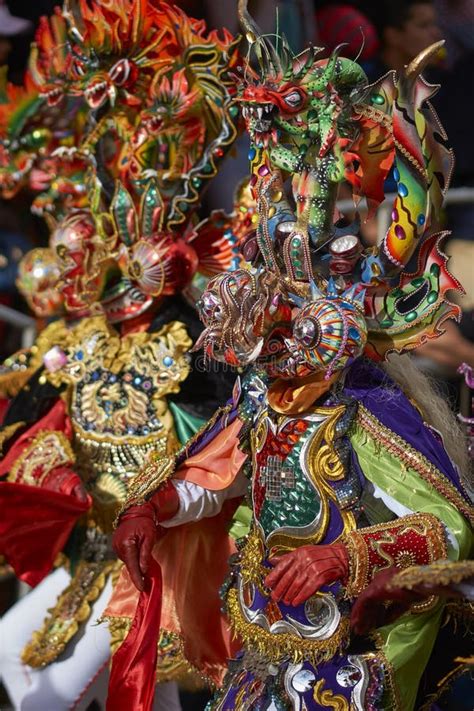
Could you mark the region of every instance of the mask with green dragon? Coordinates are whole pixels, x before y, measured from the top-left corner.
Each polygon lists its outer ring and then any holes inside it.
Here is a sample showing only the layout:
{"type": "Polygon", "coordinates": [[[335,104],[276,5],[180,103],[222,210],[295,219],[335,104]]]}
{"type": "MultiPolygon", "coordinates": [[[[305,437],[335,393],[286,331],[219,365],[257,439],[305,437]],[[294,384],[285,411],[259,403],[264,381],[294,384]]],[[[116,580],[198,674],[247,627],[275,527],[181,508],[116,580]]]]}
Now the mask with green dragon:
{"type": "Polygon", "coordinates": [[[340,57],[340,47],[327,59],[318,59],[318,50],[310,49],[295,57],[282,36],[274,44],[264,36],[248,13],[245,0],[239,0],[241,22],[259,70],[255,71],[248,60],[239,77],[239,100],[251,140],[250,157],[253,189],[260,221],[255,232],[242,249],[252,269],[215,277],[199,304],[205,329],[200,341],[209,356],[237,365],[255,363],[275,377],[302,377],[319,371],[329,376],[363,353],[375,359],[384,359],[390,352],[412,349],[441,333],[444,319],[458,316],[459,310],[446,299],[446,291],[460,286],[446,269],[446,260],[439,247],[443,235],[432,234],[431,227],[451,178],[452,158],[443,130],[428,101],[434,90],[419,74],[440,44],[425,49],[402,73],[391,72],[371,86],[357,63],[340,57]],[[342,225],[336,204],[340,183],[352,184],[354,199],[366,198],[370,214],[384,198],[384,181],[391,168],[398,187],[387,233],[379,246],[365,248],[358,234],[358,224],[342,225]],[[416,258],[416,266],[410,270],[407,263],[416,258]]]}

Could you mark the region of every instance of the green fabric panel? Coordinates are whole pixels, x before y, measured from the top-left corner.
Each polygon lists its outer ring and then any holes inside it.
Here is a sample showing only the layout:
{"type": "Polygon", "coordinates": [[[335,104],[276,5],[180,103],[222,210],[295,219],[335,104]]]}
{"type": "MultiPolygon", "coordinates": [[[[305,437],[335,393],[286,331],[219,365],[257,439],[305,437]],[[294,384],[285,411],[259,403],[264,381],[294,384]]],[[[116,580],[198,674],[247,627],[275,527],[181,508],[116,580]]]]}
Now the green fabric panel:
{"type": "Polygon", "coordinates": [[[393,456],[360,427],[356,426],[352,431],[350,439],[356,453],[365,477],[371,481],[397,501],[414,512],[430,513],[438,517],[449,529],[455,537],[459,545],[460,551],[458,557],[453,550],[451,557],[463,559],[468,556],[471,544],[471,528],[460,512],[435,489],[412,469],[403,468],[399,460],[393,456]]]}
{"type": "Polygon", "coordinates": [[[407,613],[393,623],[377,630],[384,642],[383,649],[386,657],[393,669],[400,699],[400,711],[413,711],[421,676],[429,660],[439,629],[444,603],[440,603],[432,610],[426,613],[418,614],[407,613]]]}
{"type": "Polygon", "coordinates": [[[374,496],[369,490],[369,485],[363,491],[360,499],[360,503],[366,517],[370,524],[371,525],[388,522],[394,520],[396,516],[384,503],[380,498],[374,496]]]}
{"type": "Polygon", "coordinates": [[[205,424],[206,420],[192,415],[188,413],[183,409],[174,403],[170,401],[169,406],[173,416],[176,431],[180,444],[184,446],[193,435],[205,424]]]}
{"type": "Polygon", "coordinates": [[[252,517],[252,510],[247,504],[241,504],[234,514],[231,527],[229,531],[230,536],[235,540],[236,540],[249,534],[252,517]]]}
{"type": "MultiPolygon", "coordinates": [[[[452,504],[413,470],[405,467],[364,430],[357,425],[353,428],[350,438],[365,477],[394,499],[414,512],[430,513],[438,517],[449,529],[455,537],[459,545],[459,555],[451,548],[450,557],[454,559],[466,557],[469,553],[471,542],[471,531],[468,523],[452,504]]],[[[413,709],[419,681],[432,650],[439,627],[443,606],[441,602],[434,610],[421,614],[406,614],[394,623],[378,630],[385,642],[383,651],[393,668],[401,699],[401,710],[408,711],[413,709]]]]}

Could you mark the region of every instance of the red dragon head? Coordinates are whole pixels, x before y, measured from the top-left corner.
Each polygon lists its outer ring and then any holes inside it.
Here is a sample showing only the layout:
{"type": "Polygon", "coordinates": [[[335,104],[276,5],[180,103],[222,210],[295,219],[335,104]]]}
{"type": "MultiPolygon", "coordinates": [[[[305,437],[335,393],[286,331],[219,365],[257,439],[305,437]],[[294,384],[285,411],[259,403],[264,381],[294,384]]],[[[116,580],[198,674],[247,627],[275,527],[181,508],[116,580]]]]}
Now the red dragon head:
{"type": "Polygon", "coordinates": [[[109,101],[113,106],[119,101],[127,105],[136,105],[141,102],[137,97],[137,89],[146,87],[157,69],[167,58],[167,37],[169,29],[164,13],[150,0],[67,0],[65,13],[68,23],[73,57],[72,62],[73,92],[83,95],[92,109],[98,109],[109,101]]]}

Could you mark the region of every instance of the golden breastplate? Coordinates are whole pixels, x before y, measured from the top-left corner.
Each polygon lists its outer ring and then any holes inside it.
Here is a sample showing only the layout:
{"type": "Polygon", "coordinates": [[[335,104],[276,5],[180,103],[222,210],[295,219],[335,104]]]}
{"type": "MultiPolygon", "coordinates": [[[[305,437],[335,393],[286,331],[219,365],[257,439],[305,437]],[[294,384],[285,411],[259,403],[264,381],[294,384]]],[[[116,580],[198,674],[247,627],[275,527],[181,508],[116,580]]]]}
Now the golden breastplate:
{"type": "Polygon", "coordinates": [[[191,344],[183,325],[177,321],[167,325],[156,334],[138,333],[122,337],[101,317],[91,317],[64,334],[65,347],[62,343],[57,360],[61,366],[48,374],[48,379],[56,385],[67,384],[68,410],[72,425],[75,468],[94,500],[93,518],[99,523],[101,519],[107,520],[106,530],[121,503],[125,500],[129,484],[151,450],[164,455],[174,452],[178,445],[171,414],[167,402],[167,395],[178,391],[189,370],[186,352],[191,344]]]}

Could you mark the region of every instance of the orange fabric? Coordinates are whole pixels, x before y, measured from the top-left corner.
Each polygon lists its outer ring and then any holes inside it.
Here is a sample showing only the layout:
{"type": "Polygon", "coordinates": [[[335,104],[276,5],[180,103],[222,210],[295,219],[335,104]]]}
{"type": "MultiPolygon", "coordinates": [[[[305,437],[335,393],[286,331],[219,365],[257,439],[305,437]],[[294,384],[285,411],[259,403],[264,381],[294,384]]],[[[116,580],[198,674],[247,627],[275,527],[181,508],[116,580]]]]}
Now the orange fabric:
{"type": "Polygon", "coordinates": [[[230,487],[248,456],[240,451],[238,435],[243,425],[242,421],[237,418],[234,422],[223,430],[198,454],[187,459],[176,471],[174,478],[191,482],[212,491],[219,491],[230,487]]]}
{"type": "Polygon", "coordinates": [[[326,380],[323,373],[302,378],[296,378],[287,380],[283,379],[276,380],[270,387],[268,391],[268,402],[272,409],[281,414],[300,414],[307,411],[321,396],[327,392],[335,381],[340,377],[340,373],[336,373],[326,380]]]}
{"type": "MultiPolygon", "coordinates": [[[[159,566],[163,582],[160,627],[182,637],[185,657],[189,662],[217,684],[221,682],[226,670],[226,662],[240,646],[236,640],[232,641],[227,622],[221,612],[220,588],[229,572],[228,559],[235,551],[235,545],[227,532],[234,512],[241,500],[233,499],[226,502],[218,515],[167,529],[155,546],[153,555],[159,566]]],[[[233,483],[247,456],[239,450],[238,435],[244,423],[237,419],[216,436],[200,453],[189,458],[176,472],[173,478],[192,482],[212,491],[221,491],[233,483]]],[[[124,566],[104,616],[135,619],[140,618],[139,594],[124,566]]],[[[158,629],[149,633],[158,635],[158,629]]]]}
{"type": "Polygon", "coordinates": [[[139,596],[139,592],[132,582],[126,567],[123,564],[118,579],[106,609],[103,614],[104,619],[108,617],[133,619],[135,614],[139,596]]]}
{"type": "MultiPolygon", "coordinates": [[[[155,546],[153,556],[160,566],[163,580],[163,592],[160,628],[179,634],[183,640],[185,655],[189,662],[217,683],[221,683],[226,667],[226,660],[236,652],[240,645],[237,641],[232,639],[225,617],[221,613],[221,601],[219,597],[219,589],[229,572],[228,559],[235,551],[235,544],[226,532],[239,499],[232,499],[224,504],[222,511],[214,517],[168,529],[155,546]]],[[[133,618],[137,609],[139,595],[124,566],[104,616],[108,617],[133,618]]]]}

